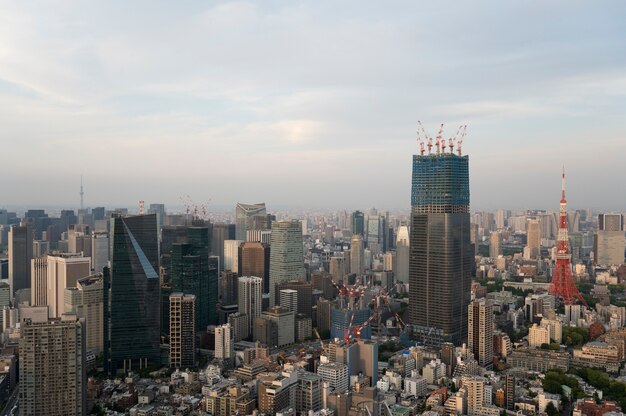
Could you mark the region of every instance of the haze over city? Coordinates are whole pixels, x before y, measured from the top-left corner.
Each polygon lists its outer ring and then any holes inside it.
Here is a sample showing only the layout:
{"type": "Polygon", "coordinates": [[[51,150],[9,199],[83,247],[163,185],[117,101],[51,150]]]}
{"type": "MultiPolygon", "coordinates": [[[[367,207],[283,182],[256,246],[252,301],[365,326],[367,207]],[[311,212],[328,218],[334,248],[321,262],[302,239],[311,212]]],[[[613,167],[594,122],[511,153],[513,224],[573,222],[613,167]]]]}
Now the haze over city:
{"type": "Polygon", "coordinates": [[[460,124],[469,125],[463,151],[470,155],[471,209],[557,208],[561,165],[567,168],[569,201],[571,208],[622,209],[626,198],[613,184],[626,173],[622,158],[625,152],[626,70],[626,5],[622,2],[535,2],[337,3],[219,2],[69,2],[3,2],[0,6],[0,143],[2,151],[3,204],[17,206],[77,206],[80,175],[85,175],[86,205],[136,206],[138,199],[180,206],[179,196],[189,194],[202,202],[211,198],[213,205],[232,206],[235,201],[265,201],[269,206],[409,208],[411,155],[418,152],[415,133],[420,119],[434,138],[443,121],[445,138],[453,135],[460,124]]]}

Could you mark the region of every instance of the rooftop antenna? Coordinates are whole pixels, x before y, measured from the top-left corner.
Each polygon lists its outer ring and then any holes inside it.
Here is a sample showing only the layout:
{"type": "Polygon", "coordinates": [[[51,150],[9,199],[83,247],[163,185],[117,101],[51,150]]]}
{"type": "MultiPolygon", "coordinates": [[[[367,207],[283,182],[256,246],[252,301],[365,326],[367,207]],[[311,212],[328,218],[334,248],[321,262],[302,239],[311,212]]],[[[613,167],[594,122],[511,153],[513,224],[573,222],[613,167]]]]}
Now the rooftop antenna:
{"type": "Polygon", "coordinates": [[[84,200],[83,181],[83,176],[81,173],[80,181],[81,179],[80,186],[80,207],[82,211],[84,208],[84,200]]]}

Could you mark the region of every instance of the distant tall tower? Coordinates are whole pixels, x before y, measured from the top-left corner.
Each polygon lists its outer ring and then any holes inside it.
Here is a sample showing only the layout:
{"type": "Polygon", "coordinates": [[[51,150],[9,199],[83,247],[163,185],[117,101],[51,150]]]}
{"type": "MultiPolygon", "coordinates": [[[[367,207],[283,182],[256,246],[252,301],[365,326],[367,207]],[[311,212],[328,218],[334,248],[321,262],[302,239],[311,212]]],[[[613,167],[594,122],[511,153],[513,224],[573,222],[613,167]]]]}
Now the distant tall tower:
{"type": "Polygon", "coordinates": [[[237,203],[235,211],[236,217],[236,240],[246,241],[247,230],[266,230],[268,227],[268,221],[265,203],[249,204],[237,203]]]}
{"type": "Polygon", "coordinates": [[[467,307],[471,296],[470,286],[473,264],[474,248],[470,239],[469,188],[469,157],[461,155],[460,145],[457,149],[458,154],[453,153],[453,139],[450,145],[450,152],[446,152],[446,147],[440,132],[436,144],[436,152],[424,154],[423,145],[421,154],[413,156],[411,201],[412,209],[411,217],[409,279],[409,309],[410,323],[414,325],[418,339],[429,345],[438,345],[443,342],[451,342],[458,346],[463,343],[467,335],[467,307]]]}
{"type": "Polygon", "coordinates": [[[502,242],[502,235],[501,233],[496,231],[492,231],[490,235],[490,244],[489,249],[490,255],[488,255],[492,258],[496,258],[500,255],[502,254],[502,247],[501,249],[502,242]]]}
{"type": "Polygon", "coordinates": [[[567,203],[565,193],[565,174],[563,169],[562,178],[562,197],[560,202],[559,225],[557,241],[556,262],[552,282],[549,288],[549,293],[557,297],[562,298],[566,305],[571,305],[577,299],[586,306],[586,302],[575,285],[572,273],[570,258],[567,217],[567,203]]]}
{"type": "Polygon", "coordinates": [[[83,210],[84,208],[84,199],[83,180],[83,176],[81,175],[80,194],[80,209],[83,210]]]}
{"type": "Polygon", "coordinates": [[[354,234],[351,239],[350,254],[350,272],[359,276],[363,274],[365,266],[364,255],[364,246],[363,237],[359,234],[354,234]]]}
{"type": "Polygon", "coordinates": [[[300,221],[293,220],[291,221],[275,221],[272,225],[272,229],[270,249],[270,307],[273,307],[278,301],[276,287],[278,283],[289,280],[305,278],[304,261],[302,229],[300,221]]]}

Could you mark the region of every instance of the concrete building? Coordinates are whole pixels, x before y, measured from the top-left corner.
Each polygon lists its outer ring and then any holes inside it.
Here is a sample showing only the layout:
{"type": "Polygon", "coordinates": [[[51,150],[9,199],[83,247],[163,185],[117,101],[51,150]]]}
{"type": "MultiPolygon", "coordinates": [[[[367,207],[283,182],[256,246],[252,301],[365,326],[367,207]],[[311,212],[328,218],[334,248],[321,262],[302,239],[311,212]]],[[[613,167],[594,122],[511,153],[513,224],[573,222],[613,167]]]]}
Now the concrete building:
{"type": "Polygon", "coordinates": [[[356,234],[352,236],[350,248],[350,273],[355,274],[358,276],[362,275],[365,269],[364,243],[363,238],[360,234],[356,234]]]}
{"type": "Polygon", "coordinates": [[[343,282],[344,276],[349,274],[349,263],[344,256],[334,256],[330,258],[329,265],[329,272],[335,282],[343,282]]]}
{"type": "Polygon", "coordinates": [[[291,312],[298,313],[298,291],[291,289],[280,289],[279,292],[280,303],[280,307],[287,310],[291,312]]]}
{"type": "Polygon", "coordinates": [[[224,270],[229,270],[235,273],[239,274],[239,247],[243,242],[243,240],[224,240],[224,270]]]}
{"type": "Polygon", "coordinates": [[[563,323],[558,319],[549,319],[544,317],[541,321],[540,326],[548,329],[550,339],[557,343],[561,344],[562,340],[562,331],[563,323]]]}
{"type": "Polygon", "coordinates": [[[231,326],[233,334],[233,341],[238,342],[245,339],[250,335],[251,329],[249,322],[248,316],[244,313],[244,314],[238,312],[236,313],[228,315],[228,322],[231,326]]]}
{"type": "Polygon", "coordinates": [[[272,226],[270,261],[270,308],[278,303],[276,286],[280,283],[286,281],[305,278],[303,243],[301,225],[300,221],[293,220],[291,221],[273,221],[272,226]]]}
{"type": "Polygon", "coordinates": [[[594,263],[600,265],[619,265],[623,264],[625,259],[624,255],[626,247],[626,239],[624,231],[618,231],[598,230],[594,236],[594,263]]]}
{"type": "Polygon", "coordinates": [[[541,228],[541,221],[538,219],[528,219],[526,223],[527,241],[527,246],[529,250],[529,259],[535,259],[540,256],[541,242],[542,231],[541,228]]]}
{"type": "Polygon", "coordinates": [[[83,324],[74,316],[68,315],[58,319],[29,319],[22,323],[20,342],[19,401],[19,415],[86,415],[86,354],[83,324]]]}
{"type": "Polygon", "coordinates": [[[193,295],[186,295],[178,292],[170,294],[170,341],[169,345],[170,355],[169,360],[171,368],[186,368],[195,366],[195,355],[196,297],[193,295]]]}
{"type": "Polygon", "coordinates": [[[409,231],[407,226],[400,226],[398,229],[396,244],[396,268],[395,272],[396,282],[407,283],[409,282],[409,256],[410,240],[409,231]]]}
{"type": "Polygon", "coordinates": [[[339,393],[347,391],[350,385],[349,380],[348,366],[346,364],[334,362],[329,362],[325,363],[321,363],[317,369],[317,374],[322,378],[324,382],[328,384],[329,391],[335,393],[339,393]]]}
{"type": "Polygon", "coordinates": [[[489,300],[481,299],[473,302],[468,305],[468,348],[474,355],[480,366],[487,368],[492,368],[494,354],[493,347],[493,337],[494,319],[492,302],[489,300]]]}
{"type": "Polygon", "coordinates": [[[107,266],[110,259],[110,241],[108,232],[104,231],[101,231],[92,233],[91,238],[91,246],[92,270],[96,273],[102,273],[103,268],[107,266]]]}
{"type": "Polygon", "coordinates": [[[529,328],[528,339],[529,346],[537,348],[544,344],[550,344],[550,331],[548,328],[539,326],[535,324],[529,328]]]}
{"type": "Polygon", "coordinates": [[[295,290],[297,293],[296,313],[304,315],[310,318],[312,317],[312,290],[313,288],[311,283],[303,280],[289,280],[278,284],[277,288],[278,292],[284,289],[295,290]]]}
{"type": "Polygon", "coordinates": [[[229,323],[215,327],[215,358],[226,361],[230,361],[234,360],[233,329],[229,323]]]}
{"type": "Polygon", "coordinates": [[[31,260],[31,306],[47,306],[47,291],[48,267],[47,255],[39,258],[35,258],[31,260]]]}
{"type": "Polygon", "coordinates": [[[499,231],[494,231],[490,233],[489,257],[495,259],[502,254],[502,235],[499,231]]]}
{"type": "MultiPolygon", "coordinates": [[[[276,328],[277,337],[275,346],[280,347],[295,343],[295,313],[280,307],[281,306],[276,306],[262,313],[262,317],[272,322],[276,328]]],[[[268,345],[269,347],[273,347],[272,345],[268,345]]]]}
{"type": "MultiPolygon", "coordinates": [[[[50,317],[60,317],[65,311],[65,289],[71,287],[76,287],[78,280],[91,275],[91,259],[80,254],[75,254],[55,253],[57,254],[47,256],[46,304],[48,305],[50,312],[50,317]]],[[[37,294],[36,298],[42,297],[37,294]]]]}
{"type": "Polygon", "coordinates": [[[104,333],[103,276],[101,272],[90,276],[78,279],[76,283],[76,287],[70,287],[65,289],[64,298],[64,310],[65,314],[72,314],[85,320],[85,338],[87,351],[92,351],[95,355],[99,355],[103,352],[104,346],[104,333]]]}
{"type": "Polygon", "coordinates": [[[238,294],[238,312],[247,316],[248,322],[248,333],[253,333],[252,329],[254,326],[255,319],[261,316],[262,308],[262,294],[263,282],[260,277],[249,276],[239,277],[238,294]]]}

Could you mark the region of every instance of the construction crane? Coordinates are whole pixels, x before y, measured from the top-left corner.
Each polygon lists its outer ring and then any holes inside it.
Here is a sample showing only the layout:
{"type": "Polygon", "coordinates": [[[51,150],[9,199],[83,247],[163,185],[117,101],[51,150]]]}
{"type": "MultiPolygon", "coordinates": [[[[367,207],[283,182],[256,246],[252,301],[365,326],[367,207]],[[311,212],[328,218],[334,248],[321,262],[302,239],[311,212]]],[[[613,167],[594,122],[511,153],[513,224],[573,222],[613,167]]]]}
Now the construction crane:
{"type": "Polygon", "coordinates": [[[442,123],[440,127],[439,131],[436,137],[436,146],[437,154],[440,154],[440,146],[442,150],[445,150],[445,141],[443,138],[443,128],[444,124],[442,123]]]}
{"type": "Polygon", "coordinates": [[[140,200],[139,203],[139,215],[144,215],[144,200],[140,200]]]}
{"type": "Polygon", "coordinates": [[[351,334],[354,317],[354,315],[356,314],[352,313],[349,324],[346,330],[345,336],[344,337],[344,341],[347,343],[349,343],[351,334]]]}
{"type": "Polygon", "coordinates": [[[313,328],[314,334],[315,332],[316,337],[319,341],[321,346],[322,352],[322,353],[326,353],[326,349],[327,347],[325,346],[323,341],[319,333],[316,328],[313,328]]]}
{"type": "Polygon", "coordinates": [[[457,141],[457,151],[459,156],[463,155],[462,154],[462,148],[463,138],[465,137],[467,129],[467,125],[464,125],[462,128],[461,135],[457,141]]]}

